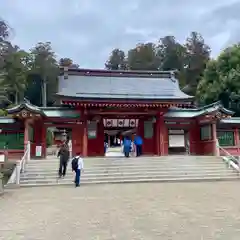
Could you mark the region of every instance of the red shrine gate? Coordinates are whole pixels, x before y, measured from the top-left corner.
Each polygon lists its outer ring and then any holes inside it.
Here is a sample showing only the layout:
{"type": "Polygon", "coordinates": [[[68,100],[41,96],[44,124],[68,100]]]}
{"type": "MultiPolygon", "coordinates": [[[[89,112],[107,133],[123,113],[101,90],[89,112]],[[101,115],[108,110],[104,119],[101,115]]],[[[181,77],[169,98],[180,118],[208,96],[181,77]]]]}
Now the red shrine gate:
{"type": "MultiPolygon", "coordinates": [[[[169,130],[174,129],[183,130],[188,133],[189,149],[190,154],[204,155],[211,154],[218,155],[216,146],[217,138],[217,126],[221,127],[226,126],[234,129],[235,138],[239,137],[237,129],[237,119],[229,121],[234,112],[225,109],[220,103],[216,103],[200,108],[194,108],[193,103],[193,98],[187,95],[180,90],[177,80],[172,72],[111,71],[99,70],[77,69],[72,69],[63,72],[59,78],[59,91],[57,95],[61,103],[61,107],[50,107],[44,108],[35,106],[26,101],[23,103],[8,110],[9,116],[4,118],[0,119],[0,127],[2,128],[1,137],[9,135],[14,132],[23,134],[25,147],[28,140],[31,141],[31,153],[32,157],[36,157],[36,146],[42,146],[41,158],[46,156],[46,131],[47,127],[59,127],[67,129],[71,129],[72,146],[73,154],[79,152],[84,156],[104,156],[104,132],[109,126],[108,119],[117,119],[118,127],[126,122],[121,120],[131,119],[137,123],[134,128],[136,129],[136,133],[143,138],[143,154],[148,155],[168,155],[169,141],[169,130]]],[[[23,154],[23,147],[17,151],[23,154]]],[[[133,127],[132,123],[128,121],[129,127],[133,127]]],[[[9,149],[9,153],[15,149],[9,149]]]]}

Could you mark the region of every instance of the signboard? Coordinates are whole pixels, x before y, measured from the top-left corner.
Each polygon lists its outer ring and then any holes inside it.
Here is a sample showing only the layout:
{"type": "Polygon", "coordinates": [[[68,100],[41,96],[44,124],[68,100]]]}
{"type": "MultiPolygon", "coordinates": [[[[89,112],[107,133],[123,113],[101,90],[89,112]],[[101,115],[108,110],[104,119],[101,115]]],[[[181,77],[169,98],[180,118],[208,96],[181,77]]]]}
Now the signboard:
{"type": "Polygon", "coordinates": [[[89,130],[88,133],[88,138],[96,138],[96,130],[89,130]]]}
{"type": "Polygon", "coordinates": [[[144,137],[145,139],[149,139],[153,137],[153,125],[152,121],[145,121],[144,124],[144,137]]]}
{"type": "Polygon", "coordinates": [[[36,157],[41,157],[42,155],[42,146],[36,146],[36,155],[35,153],[36,157]]]}
{"type": "Polygon", "coordinates": [[[97,122],[95,121],[91,121],[88,125],[88,138],[91,139],[95,139],[97,136],[97,122]]]}

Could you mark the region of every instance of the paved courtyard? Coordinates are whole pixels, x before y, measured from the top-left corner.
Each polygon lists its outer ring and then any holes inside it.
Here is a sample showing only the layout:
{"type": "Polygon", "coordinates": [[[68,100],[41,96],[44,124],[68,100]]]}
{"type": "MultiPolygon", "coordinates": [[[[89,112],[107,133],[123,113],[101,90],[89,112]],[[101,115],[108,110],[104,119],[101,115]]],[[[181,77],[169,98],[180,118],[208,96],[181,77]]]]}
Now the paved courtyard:
{"type": "Polygon", "coordinates": [[[239,182],[213,182],[209,183],[177,183],[106,185],[84,186],[77,189],[70,187],[58,187],[26,188],[7,192],[0,200],[0,239],[7,240],[41,240],[51,240],[55,239],[62,240],[108,240],[112,239],[125,240],[160,240],[194,240],[221,239],[238,240],[240,236],[240,199],[239,182]]]}

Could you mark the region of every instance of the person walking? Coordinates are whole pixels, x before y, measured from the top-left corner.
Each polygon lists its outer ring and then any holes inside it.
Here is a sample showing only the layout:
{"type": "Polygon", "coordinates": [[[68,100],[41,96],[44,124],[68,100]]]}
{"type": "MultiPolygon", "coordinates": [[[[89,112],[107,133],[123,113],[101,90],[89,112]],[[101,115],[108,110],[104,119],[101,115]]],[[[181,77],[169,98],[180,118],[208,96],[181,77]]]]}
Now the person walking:
{"type": "Polygon", "coordinates": [[[63,144],[62,144],[58,153],[58,157],[60,157],[59,167],[59,171],[58,172],[59,178],[64,178],[66,174],[67,166],[69,159],[69,150],[68,143],[66,142],[63,144]]]}
{"type": "Polygon", "coordinates": [[[130,136],[126,136],[123,142],[123,150],[125,157],[127,157],[128,159],[131,150],[131,146],[132,142],[130,138],[128,137],[130,136]]]}
{"type": "Polygon", "coordinates": [[[72,171],[76,172],[75,173],[75,177],[74,184],[75,182],[75,187],[79,187],[80,186],[80,182],[81,174],[84,170],[84,163],[83,158],[80,157],[80,153],[77,153],[75,157],[72,160],[72,171]]]}
{"type": "Polygon", "coordinates": [[[136,156],[138,157],[142,155],[142,146],[143,142],[142,138],[138,135],[135,135],[134,139],[134,143],[136,147],[136,156]]]}

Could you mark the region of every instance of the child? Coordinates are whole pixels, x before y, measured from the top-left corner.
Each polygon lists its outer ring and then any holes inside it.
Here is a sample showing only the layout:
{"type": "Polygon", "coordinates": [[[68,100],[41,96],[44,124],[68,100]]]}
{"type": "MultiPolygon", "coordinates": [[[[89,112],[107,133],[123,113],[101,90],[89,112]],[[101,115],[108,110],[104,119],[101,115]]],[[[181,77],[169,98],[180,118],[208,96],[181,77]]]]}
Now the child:
{"type": "Polygon", "coordinates": [[[84,164],[83,160],[80,156],[80,153],[76,153],[78,154],[72,159],[72,171],[76,172],[75,173],[75,178],[74,183],[75,181],[75,186],[78,187],[80,186],[80,180],[81,174],[84,170],[84,164]]]}

